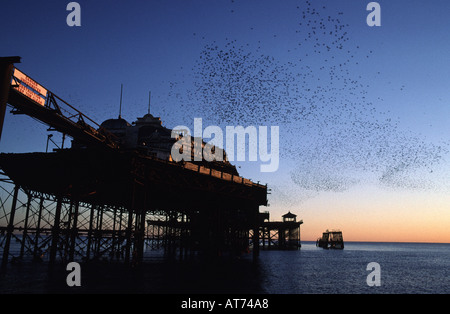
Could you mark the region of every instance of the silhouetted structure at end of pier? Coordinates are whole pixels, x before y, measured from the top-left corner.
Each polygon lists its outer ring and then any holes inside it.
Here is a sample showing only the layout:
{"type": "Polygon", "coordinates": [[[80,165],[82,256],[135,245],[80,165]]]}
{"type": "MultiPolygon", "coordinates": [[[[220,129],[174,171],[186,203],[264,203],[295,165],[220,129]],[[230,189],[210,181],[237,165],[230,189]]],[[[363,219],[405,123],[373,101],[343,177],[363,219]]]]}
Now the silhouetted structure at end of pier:
{"type": "Polygon", "coordinates": [[[282,216],[283,220],[281,221],[269,221],[269,212],[260,213],[260,245],[262,249],[293,250],[300,249],[301,247],[300,225],[303,224],[303,220],[297,221],[297,215],[290,212],[287,213],[282,216]]]}

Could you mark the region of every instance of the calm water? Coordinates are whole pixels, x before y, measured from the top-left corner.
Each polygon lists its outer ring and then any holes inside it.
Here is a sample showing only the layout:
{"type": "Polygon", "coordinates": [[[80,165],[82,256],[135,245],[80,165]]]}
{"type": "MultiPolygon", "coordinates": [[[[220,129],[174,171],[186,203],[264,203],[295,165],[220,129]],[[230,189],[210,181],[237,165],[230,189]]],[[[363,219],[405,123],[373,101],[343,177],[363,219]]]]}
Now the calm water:
{"type": "Polygon", "coordinates": [[[261,256],[264,261],[261,266],[264,275],[263,286],[266,292],[271,293],[450,293],[450,244],[416,244],[394,243],[357,243],[345,242],[345,250],[325,250],[316,248],[314,243],[303,243],[301,251],[297,252],[262,252],[261,256]],[[381,269],[381,287],[369,287],[366,282],[367,276],[372,272],[366,270],[367,264],[371,262],[377,262],[381,269]]]}
{"type": "Polygon", "coordinates": [[[303,242],[301,251],[261,251],[258,262],[253,262],[250,255],[238,260],[203,261],[195,260],[188,261],[168,260],[152,252],[146,252],[145,263],[133,269],[122,264],[101,263],[81,264],[82,287],[69,288],[66,284],[66,277],[69,273],[61,263],[51,268],[47,263],[24,262],[16,264],[9,264],[6,270],[0,276],[0,293],[165,293],[250,293],[295,294],[309,293],[322,294],[345,293],[431,293],[435,294],[450,293],[450,244],[363,243],[345,242],[345,250],[324,250],[316,247],[314,242],[303,242]],[[381,268],[381,287],[369,287],[365,281],[370,272],[365,269],[370,262],[377,262],[381,268]]]}

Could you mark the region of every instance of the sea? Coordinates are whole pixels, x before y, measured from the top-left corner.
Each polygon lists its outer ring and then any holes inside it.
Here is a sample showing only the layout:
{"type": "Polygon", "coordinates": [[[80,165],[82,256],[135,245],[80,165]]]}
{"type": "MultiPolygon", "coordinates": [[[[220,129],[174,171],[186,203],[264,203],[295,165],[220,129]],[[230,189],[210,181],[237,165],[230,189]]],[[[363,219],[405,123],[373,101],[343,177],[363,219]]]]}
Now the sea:
{"type": "Polygon", "coordinates": [[[261,250],[258,259],[253,259],[251,253],[237,258],[223,258],[211,259],[193,257],[181,260],[175,256],[168,257],[160,252],[146,249],[143,263],[136,265],[126,265],[122,262],[99,261],[86,263],[80,262],[80,286],[68,286],[67,281],[72,269],[66,269],[67,264],[60,262],[51,265],[47,262],[18,261],[7,264],[0,272],[0,294],[70,294],[74,293],[91,294],[224,294],[237,295],[314,294],[450,294],[450,244],[408,243],[345,242],[344,250],[327,250],[316,247],[315,242],[303,241],[301,249],[290,251],[261,250]]]}

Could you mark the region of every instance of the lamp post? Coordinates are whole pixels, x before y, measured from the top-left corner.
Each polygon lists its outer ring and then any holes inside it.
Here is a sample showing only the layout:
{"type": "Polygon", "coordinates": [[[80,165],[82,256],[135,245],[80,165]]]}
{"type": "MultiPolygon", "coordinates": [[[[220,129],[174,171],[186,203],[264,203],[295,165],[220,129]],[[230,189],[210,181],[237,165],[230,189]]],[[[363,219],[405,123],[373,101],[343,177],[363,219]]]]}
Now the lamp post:
{"type": "Polygon", "coordinates": [[[48,147],[49,141],[51,138],[52,136],[53,138],[53,134],[48,134],[46,148],[46,154],[48,151],[48,147]]]}

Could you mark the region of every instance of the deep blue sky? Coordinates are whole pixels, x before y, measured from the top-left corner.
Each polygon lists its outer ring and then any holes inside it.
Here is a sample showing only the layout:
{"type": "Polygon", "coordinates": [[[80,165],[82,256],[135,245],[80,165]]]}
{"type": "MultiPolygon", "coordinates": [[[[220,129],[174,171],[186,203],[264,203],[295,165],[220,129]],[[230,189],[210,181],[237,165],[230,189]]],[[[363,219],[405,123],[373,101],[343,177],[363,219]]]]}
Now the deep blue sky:
{"type": "MultiPolygon", "coordinates": [[[[166,98],[168,82],[180,81],[192,74],[189,70],[198,59],[202,48],[213,41],[223,44],[236,39],[241,45],[250,44],[249,51],[254,51],[259,40],[262,53],[273,56],[282,63],[288,60],[298,62],[298,57],[313,46],[295,47],[305,34],[296,32],[306,31],[307,27],[298,25],[303,11],[307,7],[303,1],[229,1],[79,1],[82,9],[82,27],[70,28],[65,23],[67,1],[24,1],[4,2],[1,7],[1,25],[4,32],[1,50],[1,55],[21,55],[24,63],[19,66],[63,98],[71,101],[87,113],[102,119],[115,114],[121,82],[125,85],[124,115],[132,120],[139,111],[140,101],[144,109],[148,90],[152,89],[154,97],[154,109],[158,114],[158,97],[166,98]]],[[[359,67],[353,64],[346,66],[357,75],[362,74],[365,82],[369,81],[372,94],[385,96],[383,105],[402,118],[402,123],[417,127],[424,119],[435,120],[437,130],[447,124],[441,118],[448,114],[446,100],[448,61],[450,49],[448,13],[450,5],[447,1],[380,1],[382,8],[382,28],[370,28],[365,23],[365,1],[314,1],[313,6],[319,9],[326,5],[326,13],[349,23],[347,49],[360,55],[359,67]],[[365,53],[372,50],[370,60],[364,60],[365,53]],[[403,85],[403,92],[398,92],[403,85]]],[[[324,60],[320,57],[311,57],[306,62],[316,65],[324,60]]],[[[441,133],[431,128],[421,128],[421,132],[433,135],[441,133]]]]}
{"type": "MultiPolygon", "coordinates": [[[[0,7],[1,56],[20,55],[23,61],[17,67],[98,122],[118,115],[120,84],[124,83],[123,117],[130,121],[146,113],[148,92],[152,90],[152,111],[168,128],[180,124],[192,125],[194,117],[202,117],[206,123],[221,125],[280,125],[282,158],[279,173],[259,174],[259,164],[239,163],[242,175],[268,183],[276,192],[270,197],[273,208],[280,213],[287,207],[301,204],[306,199],[328,193],[339,196],[353,189],[365,188],[365,179],[372,178],[383,187],[411,190],[449,190],[445,174],[450,169],[447,152],[449,147],[450,83],[450,2],[444,0],[422,1],[412,0],[380,1],[382,27],[367,27],[367,1],[349,0],[296,1],[292,0],[154,1],[80,1],[82,27],[67,27],[67,1],[3,1],[0,7]],[[240,98],[238,105],[230,102],[230,95],[240,98]],[[252,92],[260,98],[247,97],[252,92]]],[[[29,118],[7,114],[1,145],[1,152],[45,151],[47,129],[29,118]]],[[[350,194],[356,204],[357,194],[350,194]]]]}

